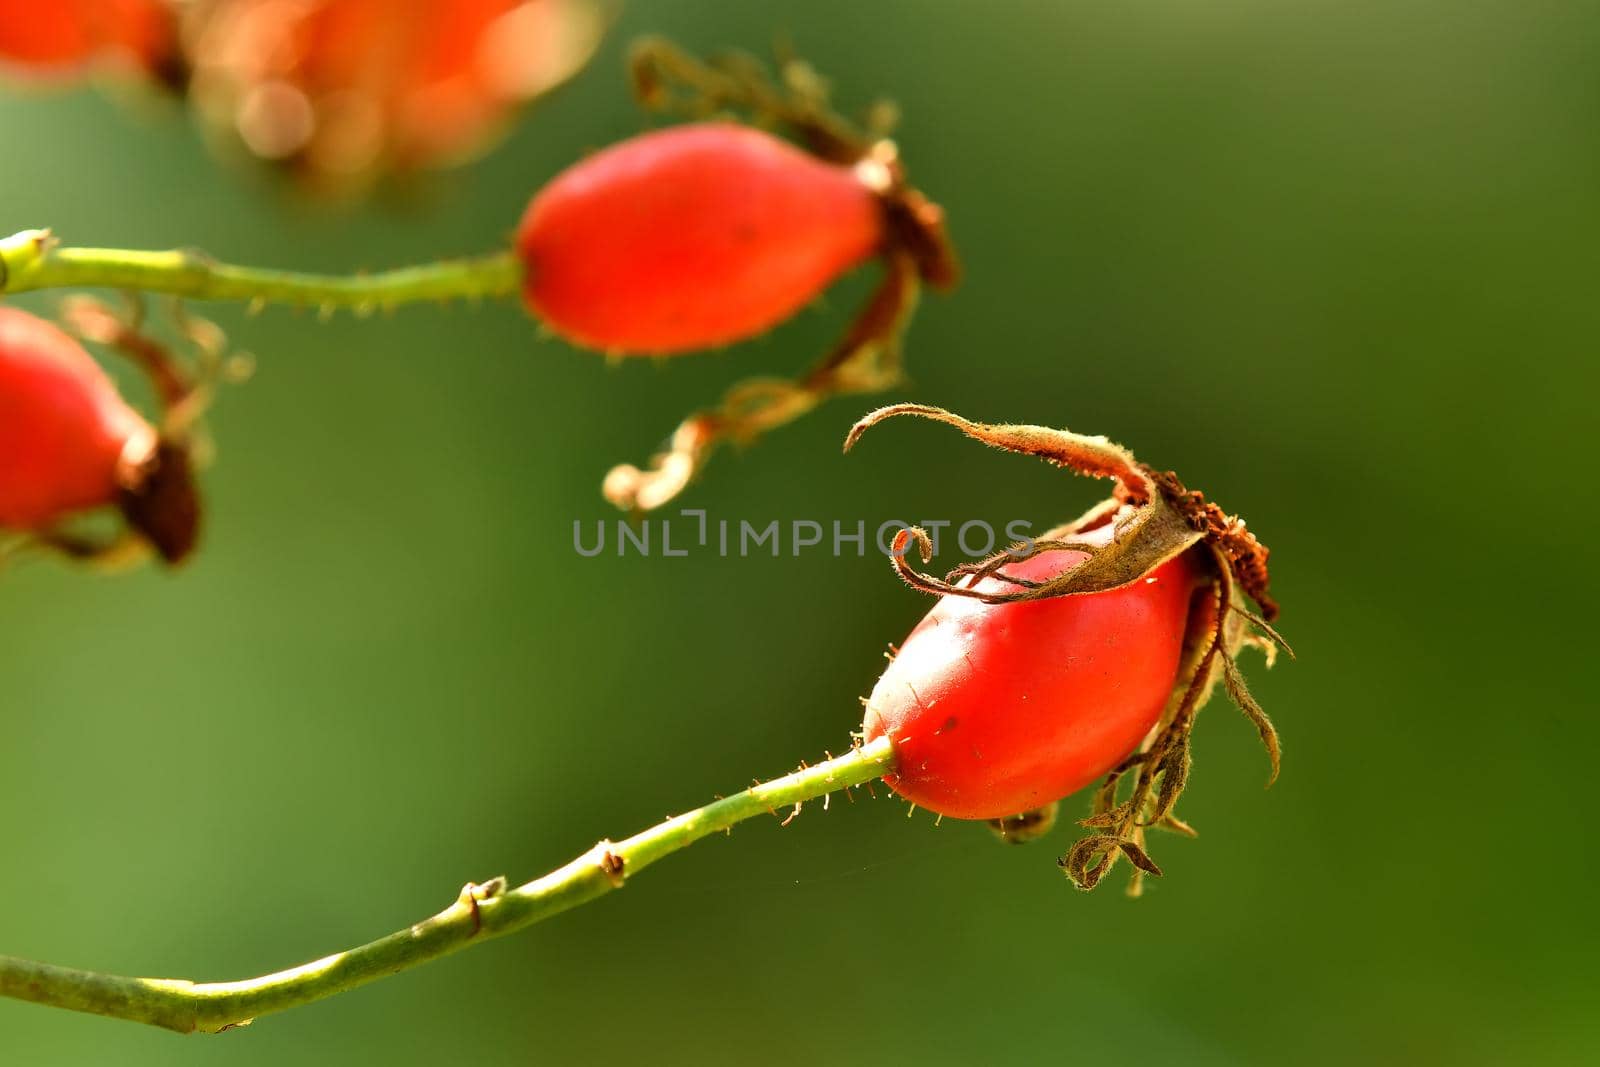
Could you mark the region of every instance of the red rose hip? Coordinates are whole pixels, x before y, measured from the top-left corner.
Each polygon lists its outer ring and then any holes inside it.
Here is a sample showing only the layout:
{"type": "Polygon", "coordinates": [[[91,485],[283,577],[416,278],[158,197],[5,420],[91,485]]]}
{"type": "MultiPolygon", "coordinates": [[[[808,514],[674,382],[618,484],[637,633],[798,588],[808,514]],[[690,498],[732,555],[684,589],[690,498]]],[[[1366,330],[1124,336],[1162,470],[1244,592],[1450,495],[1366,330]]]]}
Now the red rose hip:
{"type": "MultiPolygon", "coordinates": [[[[896,742],[897,770],[885,779],[900,795],[933,812],[965,819],[996,819],[1039,808],[1093,782],[1133,752],[1157,722],[1174,688],[1193,590],[1203,578],[1187,552],[1129,585],[1096,593],[997,605],[953,595],[943,596],[903,644],[869,697],[863,729],[868,741],[887,734],[896,742]]],[[[1085,552],[1049,552],[1006,566],[1006,574],[1039,582],[1057,576],[1087,558],[1085,552]]],[[[1002,591],[1009,583],[985,577],[981,589],[1002,591]]]]}
{"type": "Polygon", "coordinates": [[[197,73],[193,89],[201,114],[217,128],[237,137],[253,156],[285,165],[303,184],[326,193],[356,193],[383,176],[464,162],[501,137],[521,105],[572,76],[592,55],[606,23],[604,5],[588,0],[263,0],[214,0],[192,8],[189,38],[197,73]]]}
{"type": "Polygon", "coordinates": [[[155,428],[125,402],[95,360],[71,336],[49,322],[18,309],[0,306],[0,467],[0,527],[48,534],[57,523],[77,513],[106,506],[120,506],[130,523],[172,563],[184,557],[194,545],[198,519],[187,455],[180,445],[161,440],[155,428]]]}
{"type": "Polygon", "coordinates": [[[684,125],[636,137],[593,155],[562,173],[533,198],[517,230],[516,246],[525,268],[524,296],[531,310],[560,334],[582,345],[621,353],[672,354],[729,343],[757,335],[789,317],[842,274],[877,252],[885,237],[881,200],[853,168],[821,160],[768,134],[727,122],[684,125]]]}
{"type": "Polygon", "coordinates": [[[0,62],[31,74],[49,76],[74,73],[90,63],[104,59],[118,61],[158,74],[170,63],[176,44],[176,14],[168,0],[0,0],[0,62]]]}

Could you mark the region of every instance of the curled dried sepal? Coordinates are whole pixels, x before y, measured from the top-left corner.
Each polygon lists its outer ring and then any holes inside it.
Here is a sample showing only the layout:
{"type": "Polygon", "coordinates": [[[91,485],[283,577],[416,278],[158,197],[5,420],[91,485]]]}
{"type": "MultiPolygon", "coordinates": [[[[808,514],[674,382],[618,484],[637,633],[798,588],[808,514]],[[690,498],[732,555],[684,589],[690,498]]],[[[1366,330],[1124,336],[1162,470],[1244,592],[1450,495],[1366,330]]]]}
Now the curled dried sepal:
{"type": "Polygon", "coordinates": [[[1088,476],[1115,480],[1117,497],[1094,508],[1077,522],[1061,527],[1030,543],[1014,545],[984,561],[956,569],[946,580],[917,571],[908,563],[906,548],[914,540],[924,563],[931,560],[931,542],[924,531],[915,528],[898,536],[892,562],[902,579],[915,588],[936,595],[959,595],[994,604],[1102,592],[1132,583],[1206,537],[1160,490],[1148,471],[1129,451],[1105,438],[1033,425],[992,425],[972,422],[938,407],[915,404],[897,404],[878,409],[854,424],[843,445],[848,452],[866,431],[890,417],[912,415],[952,425],[970,437],[997,448],[1033,456],[1088,476]],[[1045,551],[1080,551],[1089,557],[1048,582],[1036,583],[1007,576],[1003,566],[1045,551]],[[1111,543],[1085,540],[1077,535],[1111,525],[1111,543]],[[1013,587],[1010,591],[979,587],[978,577],[994,577],[1013,587]]]}
{"type": "Polygon", "coordinates": [[[645,469],[627,463],[611,469],[603,482],[602,493],[609,502],[624,511],[647,512],[670,502],[692,481],[721,443],[748,444],[766,432],[801,417],[834,394],[881,392],[901,382],[901,337],[915,307],[919,285],[914,265],[908,256],[895,253],[885,258],[885,275],[838,344],[802,379],[794,381],[768,378],[746,380],[729,389],[716,408],[690,415],[673,434],[668,448],[654,456],[645,469]]]}
{"type": "Polygon", "coordinates": [[[1243,590],[1258,603],[1265,623],[1277,617],[1278,605],[1268,593],[1269,577],[1267,562],[1270,552],[1247,528],[1244,520],[1226,514],[1219,506],[1206,500],[1201,492],[1188,490],[1173,471],[1151,471],[1146,468],[1152,480],[1158,487],[1161,495],[1195,529],[1201,531],[1223,558],[1223,564],[1232,574],[1243,590]]]}
{"type": "MultiPolygon", "coordinates": [[[[1123,842],[1143,850],[1146,829],[1163,829],[1193,837],[1196,831],[1173,812],[1188,782],[1192,768],[1190,742],[1195,718],[1220,683],[1258,728],[1272,766],[1271,784],[1278,774],[1280,750],[1276,730],[1246,687],[1235,660],[1239,650],[1256,639],[1245,627],[1254,620],[1249,612],[1234,608],[1238,588],[1222,548],[1210,545],[1215,564],[1211,601],[1201,601],[1192,618],[1171,703],[1140,751],[1111,771],[1095,794],[1090,814],[1079,825],[1095,832],[1082,839],[1061,859],[1061,866],[1079,888],[1092,889],[1121,855],[1135,860],[1123,842]],[[1134,784],[1123,798],[1124,783],[1131,775],[1134,784]]],[[[1161,873],[1135,862],[1135,871],[1128,888],[1129,895],[1140,895],[1143,875],[1161,873]]]]}
{"type": "MultiPolygon", "coordinates": [[[[145,302],[135,294],[128,294],[120,311],[88,295],[72,295],[61,302],[63,326],[78,338],[108,347],[130,360],[149,380],[163,410],[156,443],[144,454],[130,458],[121,474],[117,504],[129,526],[170,564],[187,559],[197,544],[203,509],[196,483],[196,470],[209,459],[212,444],[202,422],[220,384],[248,376],[248,358],[228,355],[225,335],[214,323],[189,315],[180,301],[173,301],[170,310],[173,323],[195,354],[188,360],[146,332],[145,302]]],[[[105,545],[63,536],[53,538],[53,546],[77,557],[114,561],[124,553],[121,544],[105,545]]]]}
{"type": "Polygon", "coordinates": [[[1271,767],[1267,787],[1271,786],[1279,776],[1281,764],[1281,746],[1279,736],[1270,718],[1250,692],[1244,678],[1232,656],[1222,656],[1224,684],[1233,702],[1250,720],[1257,730],[1269,758],[1271,767]]]}
{"type": "Polygon", "coordinates": [[[1132,503],[1142,503],[1153,494],[1153,486],[1142,467],[1129,451],[1101,436],[1086,436],[1059,429],[1025,424],[986,424],[973,422],[942,408],[930,405],[903,403],[879,408],[860,419],[848,432],[843,447],[847,453],[867,430],[892,417],[911,415],[950,425],[976,440],[1000,449],[1039,457],[1055,465],[1067,467],[1085,475],[1117,480],[1132,503]]]}
{"type": "Polygon", "coordinates": [[[1296,659],[1296,654],[1284,637],[1263,618],[1247,609],[1235,604],[1230,609],[1248,621],[1257,629],[1264,640],[1256,642],[1268,659],[1269,667],[1274,663],[1276,652],[1280,650],[1287,654],[1290,659],[1296,659]]]}
{"type": "Polygon", "coordinates": [[[1015,844],[1027,843],[1045,836],[1053,829],[1058,817],[1059,802],[1051,802],[1043,807],[1002,818],[988,820],[987,824],[1000,840],[1015,844]]]}
{"type": "Polygon", "coordinates": [[[1141,872],[1159,876],[1164,872],[1150,857],[1140,842],[1131,837],[1124,837],[1113,834],[1099,834],[1081,838],[1058,863],[1081,889],[1093,889],[1109,870],[1118,855],[1124,856],[1141,872]]]}

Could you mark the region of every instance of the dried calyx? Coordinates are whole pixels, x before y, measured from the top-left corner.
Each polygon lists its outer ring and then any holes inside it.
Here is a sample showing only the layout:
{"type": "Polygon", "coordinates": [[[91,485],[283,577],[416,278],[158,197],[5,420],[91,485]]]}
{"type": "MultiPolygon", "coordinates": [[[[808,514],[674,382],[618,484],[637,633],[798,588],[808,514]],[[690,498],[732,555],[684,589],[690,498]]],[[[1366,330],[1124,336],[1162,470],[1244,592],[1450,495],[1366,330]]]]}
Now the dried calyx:
{"type": "Polygon", "coordinates": [[[668,503],[686,487],[720,443],[747,444],[769,430],[797,419],[833,395],[880,392],[902,382],[901,341],[924,282],[942,292],[958,283],[961,272],[939,207],[909,184],[890,133],[896,118],[894,107],[882,101],[872,107],[860,125],[832,111],[827,84],[806,62],[787,56],[780,61],[775,79],[756,58],[739,52],[701,61],[660,38],[646,38],[635,45],[629,58],[635,95],[647,109],[699,120],[729,113],[758,127],[782,131],[821,159],[850,168],[877,198],[883,212],[882,277],[839,341],[806,375],[794,380],[775,378],[750,379],[732,386],[715,407],[689,415],[645,469],[624,464],[610,470],[603,485],[604,497],[623,510],[645,512],[668,503]]]}
{"type": "Polygon", "coordinates": [[[992,447],[1038,457],[1081,474],[1115,481],[1112,497],[1035,541],[1017,544],[986,559],[959,566],[942,578],[917,570],[907,558],[914,543],[924,564],[931,560],[932,540],[918,527],[900,533],[890,561],[910,586],[930,594],[966,597],[995,604],[1104,592],[1139,580],[1183,551],[1197,553],[1210,580],[1193,600],[1176,682],[1162,717],[1138,750],[1112,771],[1094,794],[1091,814],[1079,823],[1090,831],[1059,862],[1077,887],[1092,889],[1120,857],[1135,867],[1128,892],[1138,895],[1144,875],[1162,873],[1145,849],[1146,830],[1154,827],[1192,836],[1195,831],[1173,811],[1188,779],[1191,765],[1190,740],[1194,719],[1220,683],[1257,729],[1271,762],[1269,787],[1279,774],[1280,744],[1274,725],[1250,693],[1235,659],[1244,646],[1261,648],[1270,666],[1278,649],[1294,654],[1270,624],[1279,608],[1268,592],[1267,548],[1239,521],[1182,484],[1174,473],[1153,470],[1109,439],[1040,426],[978,424],[934,406],[902,404],[876,409],[851,428],[844,445],[847,452],[868,429],[893,416],[912,415],[945,423],[992,447]],[[1007,572],[1007,565],[1056,550],[1083,553],[1087,558],[1049,581],[1032,581],[1007,572]],[[1253,600],[1258,610],[1246,608],[1243,597],[1253,600]]]}
{"type": "MultiPolygon", "coordinates": [[[[212,445],[201,420],[221,382],[246,378],[251,367],[247,356],[227,354],[226,338],[214,323],[189,315],[179,301],[172,301],[171,316],[179,332],[198,356],[193,360],[184,359],[146,332],[143,300],[129,296],[125,309],[117,310],[92,297],[76,295],[63,300],[61,314],[64,327],[81,339],[108,347],[127,358],[148,377],[162,412],[154,442],[145,442],[123,458],[117,504],[130,528],[171,565],[184,561],[196,546],[203,512],[196,484],[197,468],[209,460],[212,445]]],[[[76,554],[113,559],[120,553],[63,539],[58,546],[76,554]]]]}

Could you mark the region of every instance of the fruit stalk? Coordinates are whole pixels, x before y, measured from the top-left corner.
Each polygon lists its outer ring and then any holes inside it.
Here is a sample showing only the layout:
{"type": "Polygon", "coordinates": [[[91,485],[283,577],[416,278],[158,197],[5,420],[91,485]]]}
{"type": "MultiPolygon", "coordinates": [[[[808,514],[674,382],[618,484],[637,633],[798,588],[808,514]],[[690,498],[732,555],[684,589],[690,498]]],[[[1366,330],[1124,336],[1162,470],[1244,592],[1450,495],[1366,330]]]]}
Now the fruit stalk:
{"type": "Polygon", "coordinates": [[[247,1024],[257,1017],[311,1003],[420,965],[489,938],[505,935],[607,894],[648,865],[700,839],[756,816],[773,814],[835,791],[871,782],[893,768],[894,754],[890,740],[883,739],[672,818],[617,843],[604,840],[566,865],[521,886],[508,887],[503,878],[466,886],[457,900],[436,915],[373,942],[277,973],[240,981],[212,983],[116,976],[0,956],[0,995],[51,1006],[148,1024],[179,1032],[218,1032],[247,1024]]]}
{"type": "Polygon", "coordinates": [[[351,307],[363,312],[420,301],[513,296],[520,291],[523,271],[516,257],[509,251],[468,258],[447,260],[379,272],[344,275],[328,275],[245,267],[218,262],[197,250],[142,251],[58,246],[47,231],[30,229],[0,240],[0,294],[55,288],[106,288],[171,294],[201,300],[240,300],[255,303],[281,303],[322,308],[351,307]]]}

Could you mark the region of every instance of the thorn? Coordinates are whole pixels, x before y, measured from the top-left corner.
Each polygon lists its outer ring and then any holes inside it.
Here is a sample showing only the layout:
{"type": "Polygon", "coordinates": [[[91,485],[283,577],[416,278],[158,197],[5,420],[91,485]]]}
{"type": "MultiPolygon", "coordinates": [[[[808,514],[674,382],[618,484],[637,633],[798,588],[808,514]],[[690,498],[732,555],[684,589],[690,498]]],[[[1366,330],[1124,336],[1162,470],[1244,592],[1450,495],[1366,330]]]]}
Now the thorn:
{"type": "Polygon", "coordinates": [[[803,802],[797,801],[789,815],[782,820],[781,827],[787,827],[801,812],[803,802]]]}

